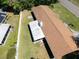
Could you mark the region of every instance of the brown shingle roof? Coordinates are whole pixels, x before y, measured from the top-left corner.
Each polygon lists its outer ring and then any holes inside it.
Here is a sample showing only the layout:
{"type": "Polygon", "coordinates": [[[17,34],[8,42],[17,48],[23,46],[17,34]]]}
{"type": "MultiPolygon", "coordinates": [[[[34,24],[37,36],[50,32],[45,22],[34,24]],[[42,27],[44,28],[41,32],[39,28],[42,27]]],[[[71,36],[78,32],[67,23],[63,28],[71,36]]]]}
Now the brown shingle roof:
{"type": "Polygon", "coordinates": [[[32,10],[37,20],[41,20],[43,23],[43,27],[42,28],[46,38],[51,50],[53,53],[56,59],[61,59],[63,55],[64,56],[66,54],[74,51],[77,50],[77,47],[75,43],[72,38],[72,34],[73,35],[71,31],[66,27],[65,26],[63,22],[59,20],[59,19],[55,14],[52,10],[51,12],[51,8],[50,10],[48,6],[46,6],[40,5],[42,6],[34,7],[33,6],[32,10]]]}

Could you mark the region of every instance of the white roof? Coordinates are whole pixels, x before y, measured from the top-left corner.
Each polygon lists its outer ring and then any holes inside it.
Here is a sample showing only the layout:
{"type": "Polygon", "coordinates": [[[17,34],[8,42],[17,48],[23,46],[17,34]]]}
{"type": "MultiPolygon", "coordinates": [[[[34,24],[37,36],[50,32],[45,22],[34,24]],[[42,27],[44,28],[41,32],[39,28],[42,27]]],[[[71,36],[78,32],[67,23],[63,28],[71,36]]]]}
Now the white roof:
{"type": "Polygon", "coordinates": [[[32,34],[34,41],[35,41],[39,39],[46,37],[45,36],[42,31],[41,27],[38,25],[38,21],[33,21],[29,23],[29,24],[32,34]]]}
{"type": "Polygon", "coordinates": [[[2,44],[3,39],[5,36],[6,32],[7,32],[10,25],[8,24],[0,24],[0,44],[2,44]]]}

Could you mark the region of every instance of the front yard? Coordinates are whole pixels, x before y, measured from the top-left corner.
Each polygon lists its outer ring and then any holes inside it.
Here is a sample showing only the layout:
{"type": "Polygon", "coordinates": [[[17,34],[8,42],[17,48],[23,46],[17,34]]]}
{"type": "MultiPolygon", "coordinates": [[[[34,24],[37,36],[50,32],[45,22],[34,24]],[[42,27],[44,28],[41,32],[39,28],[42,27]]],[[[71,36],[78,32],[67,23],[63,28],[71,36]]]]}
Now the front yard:
{"type": "Polygon", "coordinates": [[[68,24],[71,24],[70,27],[75,30],[78,31],[79,31],[79,17],[77,17],[74,15],[64,7],[59,3],[55,3],[57,4],[54,4],[54,7],[50,7],[57,15],[57,17],[58,15],[60,19],[68,24]],[[72,25],[74,26],[71,26],[72,25]]]}
{"type": "Polygon", "coordinates": [[[79,6],[79,0],[68,0],[70,1],[76,5],[79,6]]]}

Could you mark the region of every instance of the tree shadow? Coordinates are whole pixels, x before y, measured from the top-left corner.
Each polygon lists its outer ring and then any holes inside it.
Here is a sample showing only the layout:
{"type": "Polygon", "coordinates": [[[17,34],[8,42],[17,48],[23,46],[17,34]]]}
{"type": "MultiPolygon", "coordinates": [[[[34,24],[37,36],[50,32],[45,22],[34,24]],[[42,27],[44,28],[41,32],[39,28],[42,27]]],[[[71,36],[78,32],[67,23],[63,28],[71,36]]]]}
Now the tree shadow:
{"type": "Polygon", "coordinates": [[[63,56],[62,59],[79,59],[79,50],[72,52],[63,56]]]}
{"type": "Polygon", "coordinates": [[[30,36],[33,43],[34,41],[34,39],[32,34],[31,31],[29,24],[28,25],[28,30],[29,28],[30,36]]]}
{"type": "Polygon", "coordinates": [[[16,10],[12,8],[14,7],[10,6],[7,5],[7,6],[1,8],[3,12],[13,12],[15,14],[13,15],[18,15],[20,12],[20,10],[16,9],[16,10]]]}

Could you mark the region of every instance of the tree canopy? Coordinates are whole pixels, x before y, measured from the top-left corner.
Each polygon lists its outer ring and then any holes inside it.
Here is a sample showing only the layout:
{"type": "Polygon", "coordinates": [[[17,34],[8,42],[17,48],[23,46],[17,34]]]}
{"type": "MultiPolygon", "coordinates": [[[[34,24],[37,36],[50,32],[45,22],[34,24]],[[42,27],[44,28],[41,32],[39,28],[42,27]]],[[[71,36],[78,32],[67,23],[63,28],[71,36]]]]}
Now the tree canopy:
{"type": "Polygon", "coordinates": [[[34,6],[43,5],[49,5],[53,3],[56,3],[58,1],[56,0],[0,0],[0,7],[5,7],[2,9],[7,9],[7,7],[10,7],[16,11],[20,11],[24,9],[30,9],[34,6]]]}

